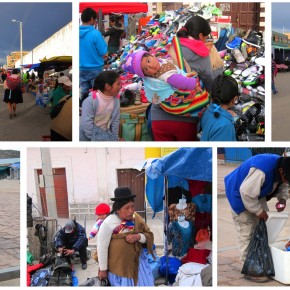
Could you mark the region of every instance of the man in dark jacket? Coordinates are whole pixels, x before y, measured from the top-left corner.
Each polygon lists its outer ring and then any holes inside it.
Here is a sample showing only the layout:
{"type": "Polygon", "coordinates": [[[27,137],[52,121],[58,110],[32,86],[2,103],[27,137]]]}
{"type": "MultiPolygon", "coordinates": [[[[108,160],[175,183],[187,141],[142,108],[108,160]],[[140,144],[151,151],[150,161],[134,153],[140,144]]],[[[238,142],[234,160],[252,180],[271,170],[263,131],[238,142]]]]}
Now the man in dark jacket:
{"type": "Polygon", "coordinates": [[[72,220],[69,220],[59,232],[56,238],[55,243],[55,247],[59,253],[63,253],[65,256],[69,256],[73,254],[78,250],[80,257],[82,265],[82,269],[87,269],[87,259],[86,248],[88,244],[88,238],[87,240],[85,229],[78,223],[72,220]]]}

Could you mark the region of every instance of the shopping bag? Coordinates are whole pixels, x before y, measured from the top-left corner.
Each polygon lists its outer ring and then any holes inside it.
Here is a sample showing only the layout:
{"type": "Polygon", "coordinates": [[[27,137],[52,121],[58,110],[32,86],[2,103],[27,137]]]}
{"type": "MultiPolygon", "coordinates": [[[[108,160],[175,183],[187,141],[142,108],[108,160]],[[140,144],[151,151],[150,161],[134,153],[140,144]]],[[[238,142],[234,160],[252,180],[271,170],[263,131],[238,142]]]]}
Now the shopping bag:
{"type": "Polygon", "coordinates": [[[249,245],[249,250],[244,264],[241,273],[247,275],[259,277],[268,276],[275,276],[275,271],[271,253],[270,248],[268,242],[267,228],[264,220],[260,220],[259,224],[257,225],[252,238],[249,245]]]}

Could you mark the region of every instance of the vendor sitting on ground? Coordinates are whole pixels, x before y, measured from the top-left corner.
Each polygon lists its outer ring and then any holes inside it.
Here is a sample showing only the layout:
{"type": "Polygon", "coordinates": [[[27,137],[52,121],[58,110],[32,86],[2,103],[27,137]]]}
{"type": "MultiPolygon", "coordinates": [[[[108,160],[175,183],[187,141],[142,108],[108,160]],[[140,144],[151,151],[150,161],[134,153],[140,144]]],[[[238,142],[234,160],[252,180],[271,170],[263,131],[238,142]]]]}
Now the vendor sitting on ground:
{"type": "Polygon", "coordinates": [[[59,232],[56,237],[55,242],[55,247],[59,253],[61,253],[67,256],[72,256],[77,250],[79,253],[83,270],[87,268],[87,257],[86,248],[88,245],[88,241],[85,230],[80,224],[72,220],[69,220],[59,232]]]}
{"type": "Polygon", "coordinates": [[[66,76],[62,76],[58,78],[58,87],[54,90],[51,98],[52,108],[57,105],[60,100],[65,96],[73,95],[72,94],[72,83],[70,79],[66,76]]]}

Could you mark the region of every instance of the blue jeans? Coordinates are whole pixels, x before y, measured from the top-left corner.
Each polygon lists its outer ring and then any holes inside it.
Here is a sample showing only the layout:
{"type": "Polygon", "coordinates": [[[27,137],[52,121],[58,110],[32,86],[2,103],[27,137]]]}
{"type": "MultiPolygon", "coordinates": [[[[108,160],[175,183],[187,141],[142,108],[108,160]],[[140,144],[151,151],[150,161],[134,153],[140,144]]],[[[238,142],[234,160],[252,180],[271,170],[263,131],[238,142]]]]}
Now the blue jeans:
{"type": "Polygon", "coordinates": [[[81,95],[80,98],[82,99],[83,94],[87,92],[91,89],[93,88],[95,77],[103,70],[99,69],[101,70],[84,70],[82,71],[80,70],[79,80],[80,84],[80,91],[81,95]]]}

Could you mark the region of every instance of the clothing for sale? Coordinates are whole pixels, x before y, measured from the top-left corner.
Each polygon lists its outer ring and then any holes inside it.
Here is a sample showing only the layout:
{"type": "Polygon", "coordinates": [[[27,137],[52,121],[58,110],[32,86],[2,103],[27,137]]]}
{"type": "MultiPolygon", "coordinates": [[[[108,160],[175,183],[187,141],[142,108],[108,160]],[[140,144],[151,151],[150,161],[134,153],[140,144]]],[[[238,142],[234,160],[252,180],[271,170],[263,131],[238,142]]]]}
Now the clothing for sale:
{"type": "Polygon", "coordinates": [[[107,45],[101,33],[92,26],[90,25],[84,25],[79,27],[80,41],[80,49],[79,47],[80,53],[80,71],[91,70],[100,70],[103,68],[104,62],[103,56],[107,53],[107,45]]]}
{"type": "Polygon", "coordinates": [[[207,257],[210,255],[211,251],[207,249],[200,249],[190,248],[186,256],[181,259],[183,260],[181,260],[183,264],[190,262],[193,262],[203,264],[207,264],[207,257]]]}
{"type": "Polygon", "coordinates": [[[196,206],[196,212],[212,212],[212,195],[210,194],[199,194],[192,198],[192,204],[193,202],[196,206]]]}
{"type": "Polygon", "coordinates": [[[201,137],[201,141],[236,141],[236,135],[233,116],[226,110],[214,103],[211,103],[207,110],[203,114],[201,120],[201,128],[202,132],[201,137]],[[219,113],[218,117],[214,116],[219,113]]]}
{"type": "Polygon", "coordinates": [[[186,202],[189,203],[191,202],[191,196],[190,192],[186,190],[181,187],[177,186],[178,187],[168,188],[168,205],[174,204],[178,204],[180,198],[181,200],[182,196],[183,195],[184,195],[186,199],[186,202]]]}
{"type": "Polygon", "coordinates": [[[187,226],[188,227],[183,227],[179,221],[174,221],[169,223],[168,228],[168,242],[173,244],[172,245],[172,255],[179,257],[185,255],[190,247],[192,247],[194,243],[193,237],[195,234],[193,223],[190,221],[185,221],[187,226]]]}
{"type": "Polygon", "coordinates": [[[197,233],[200,229],[207,229],[209,227],[212,233],[212,214],[207,212],[202,212],[204,213],[199,212],[195,212],[195,228],[197,233]]]}
{"type": "MultiPolygon", "coordinates": [[[[249,211],[257,215],[261,214],[263,210],[260,201],[264,197],[265,197],[273,191],[280,180],[280,178],[277,166],[278,160],[281,156],[273,154],[259,154],[248,159],[232,172],[225,177],[225,182],[226,194],[234,213],[239,214],[247,209],[249,211]]],[[[280,185],[281,190],[278,194],[278,199],[284,198],[286,201],[288,197],[287,187],[280,185]]]]}
{"type": "Polygon", "coordinates": [[[196,196],[196,195],[201,193],[205,193],[204,190],[205,186],[207,182],[206,181],[192,180],[188,180],[189,185],[189,189],[191,196],[192,197],[196,196]]]}
{"type": "Polygon", "coordinates": [[[178,285],[178,286],[191,287],[198,287],[203,286],[201,276],[201,271],[207,267],[208,267],[208,265],[198,264],[200,263],[188,262],[190,263],[183,264],[178,270],[177,276],[176,277],[176,281],[178,285]]]}
{"type": "Polygon", "coordinates": [[[84,101],[82,105],[82,114],[80,122],[80,141],[88,141],[92,140],[93,128],[95,126],[107,131],[111,132],[118,140],[119,127],[120,115],[120,109],[119,99],[112,96],[108,96],[104,95],[101,91],[97,91],[96,98],[93,98],[93,93],[90,93],[88,97],[84,101]]]}

